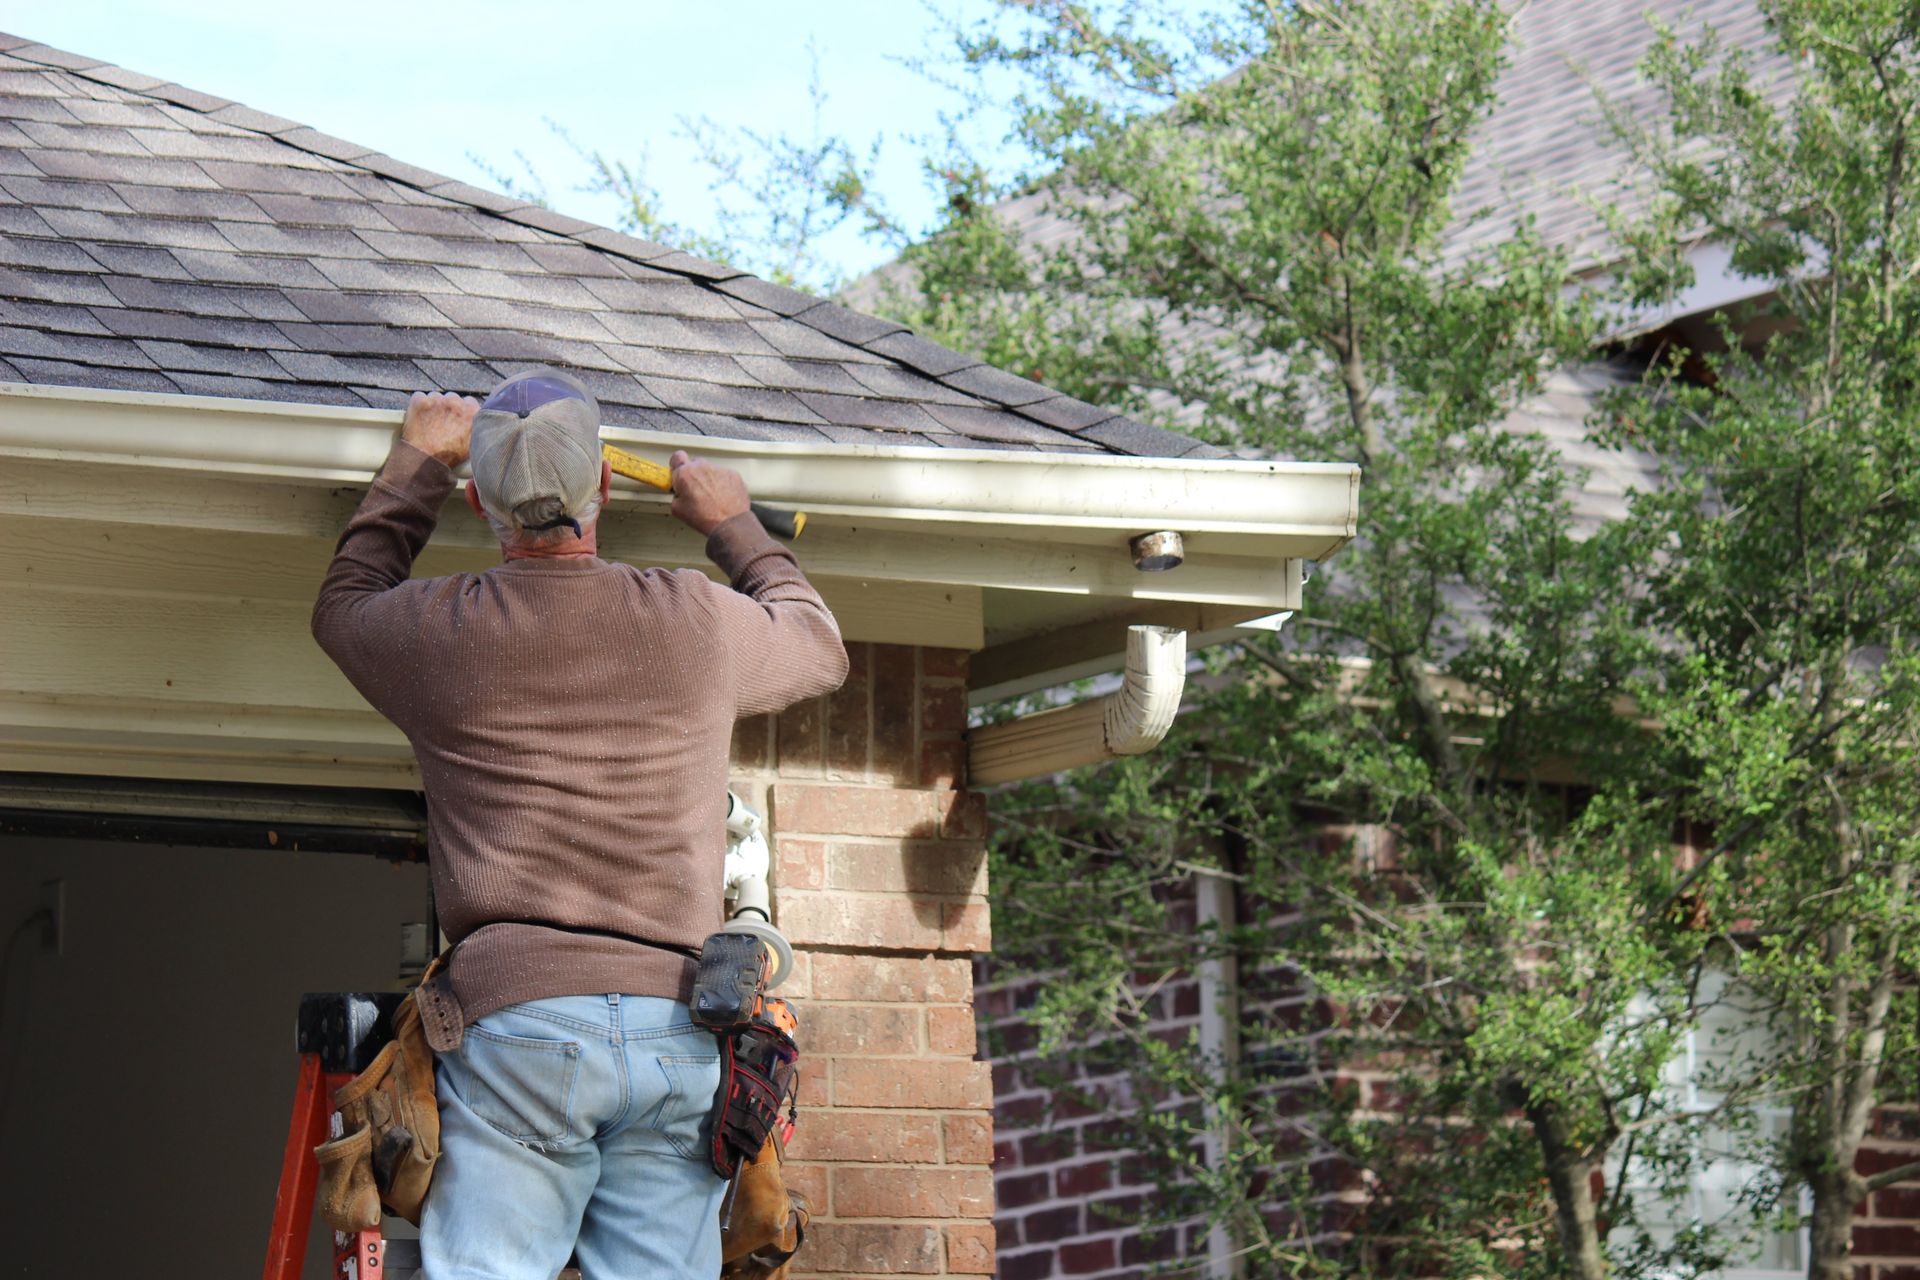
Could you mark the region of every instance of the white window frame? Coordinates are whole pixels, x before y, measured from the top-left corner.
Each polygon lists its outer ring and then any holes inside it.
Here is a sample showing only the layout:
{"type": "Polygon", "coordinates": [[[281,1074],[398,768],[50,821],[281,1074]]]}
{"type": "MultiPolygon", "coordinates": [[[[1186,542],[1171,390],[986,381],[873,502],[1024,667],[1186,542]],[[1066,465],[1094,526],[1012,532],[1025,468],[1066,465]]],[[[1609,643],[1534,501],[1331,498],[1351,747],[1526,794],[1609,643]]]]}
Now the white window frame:
{"type": "MultiPolygon", "coordinates": [[[[1710,1050],[1702,1038],[1725,1034],[1727,1029],[1696,1025],[1685,1032],[1680,1050],[1668,1067],[1669,1086],[1676,1094],[1673,1105],[1691,1114],[1706,1114],[1716,1110],[1721,1100],[1701,1087],[1702,1060],[1710,1050]]],[[[1767,1232],[1755,1245],[1755,1252],[1764,1255],[1788,1244],[1789,1263],[1775,1266],[1734,1265],[1711,1274],[1721,1280],[1795,1280],[1805,1275],[1805,1261],[1810,1251],[1809,1232],[1804,1225],[1794,1232],[1767,1232]]],[[[1673,1227],[1704,1222],[1709,1199],[1717,1190],[1710,1172],[1717,1166],[1731,1163],[1738,1169],[1754,1170],[1753,1163],[1725,1158],[1697,1164],[1689,1178],[1688,1195],[1683,1201],[1669,1202],[1676,1215],[1668,1219],[1673,1227]]],[[[1701,980],[1702,995],[1710,1008],[1727,1008],[1725,990],[1729,977],[1720,971],[1709,971],[1701,980]]],[[[1790,1123],[1793,1110],[1784,1104],[1762,1104],[1749,1110],[1770,1127],[1790,1123]]],[[[1610,1180],[1631,1175],[1617,1164],[1608,1170],[1610,1180]]],[[[1653,1012],[1649,1006],[1633,1009],[1632,1013],[1644,1016],[1653,1012]]],[[[1706,1137],[1694,1149],[1704,1159],[1707,1153],[1702,1148],[1706,1137]]],[[[1630,1197],[1636,1193],[1629,1179],[1626,1194],[1630,1197]]],[[[1810,1208],[1802,1191],[1802,1212],[1810,1208]]],[[[1743,1182],[1748,1173],[1736,1177],[1743,1182]]]]}

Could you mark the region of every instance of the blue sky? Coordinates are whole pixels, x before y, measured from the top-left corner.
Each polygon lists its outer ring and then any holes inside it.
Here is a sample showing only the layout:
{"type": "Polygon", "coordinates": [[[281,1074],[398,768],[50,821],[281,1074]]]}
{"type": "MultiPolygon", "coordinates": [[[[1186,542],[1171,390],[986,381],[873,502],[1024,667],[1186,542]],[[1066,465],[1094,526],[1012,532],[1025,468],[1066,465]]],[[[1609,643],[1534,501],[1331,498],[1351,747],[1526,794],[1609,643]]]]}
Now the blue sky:
{"type": "MultiPolygon", "coordinates": [[[[325,4],[273,4],[250,0],[9,0],[2,20],[10,32],[245,103],[464,180],[492,186],[469,154],[516,173],[515,151],[524,152],[547,183],[552,204],[567,213],[605,223],[616,216],[611,201],[572,191],[588,171],[544,121],[557,120],[582,146],[630,161],[646,160],[646,180],[661,193],[664,216],[693,229],[711,229],[714,205],[708,178],[677,118],[709,116],[718,126],[810,135],[808,40],[813,41],[825,90],[824,130],[862,143],[885,134],[880,185],[916,224],[929,213],[907,135],[933,132],[951,97],[899,62],[926,52],[938,21],[918,0],[838,0],[813,4],[759,0],[628,0],[624,3],[507,3],[502,0],[334,0],[325,4]]],[[[830,244],[829,255],[855,270],[883,261],[886,252],[845,235],[830,244]]],[[[967,18],[991,11],[991,0],[934,0],[937,13],[967,18]]],[[[982,139],[1004,128],[993,121],[982,139]]]]}

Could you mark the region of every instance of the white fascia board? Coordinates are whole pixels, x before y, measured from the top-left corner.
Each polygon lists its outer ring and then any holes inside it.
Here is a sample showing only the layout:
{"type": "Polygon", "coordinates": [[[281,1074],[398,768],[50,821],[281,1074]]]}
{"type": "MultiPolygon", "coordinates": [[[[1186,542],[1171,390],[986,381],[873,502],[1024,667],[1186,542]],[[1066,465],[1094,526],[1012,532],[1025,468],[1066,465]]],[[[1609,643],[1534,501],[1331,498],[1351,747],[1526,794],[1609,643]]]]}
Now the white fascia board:
{"type": "MultiPolygon", "coordinates": [[[[1351,539],[1356,530],[1359,469],[1351,464],[1137,458],[921,447],[760,442],[605,428],[607,441],[661,456],[682,447],[739,468],[758,499],[802,509],[824,525],[909,527],[935,534],[965,528],[979,535],[1033,542],[1119,546],[1134,534],[1162,529],[1179,530],[1196,551],[1259,559],[1276,567],[1285,559],[1323,559],[1351,539]]],[[[402,415],[397,411],[0,383],[0,455],[322,485],[366,484],[386,457],[402,415]]],[[[1156,598],[1181,598],[1177,572],[1154,584],[1156,598]]],[[[655,497],[619,481],[636,498],[655,497]]]]}
{"type": "MultiPolygon", "coordinates": [[[[1689,317],[1715,312],[1739,303],[1761,298],[1776,290],[1772,281],[1739,274],[1732,268],[1733,247],[1725,241],[1704,241],[1689,248],[1684,256],[1694,275],[1693,281],[1656,306],[1634,307],[1603,301],[1601,307],[1603,341],[1621,341],[1642,335],[1689,317]]],[[[1571,293],[1603,293],[1618,283],[1611,266],[1597,268],[1568,286],[1571,293]]],[[[1809,258],[1802,275],[1810,278],[1822,275],[1826,268],[1824,251],[1808,242],[1809,258]]]]}

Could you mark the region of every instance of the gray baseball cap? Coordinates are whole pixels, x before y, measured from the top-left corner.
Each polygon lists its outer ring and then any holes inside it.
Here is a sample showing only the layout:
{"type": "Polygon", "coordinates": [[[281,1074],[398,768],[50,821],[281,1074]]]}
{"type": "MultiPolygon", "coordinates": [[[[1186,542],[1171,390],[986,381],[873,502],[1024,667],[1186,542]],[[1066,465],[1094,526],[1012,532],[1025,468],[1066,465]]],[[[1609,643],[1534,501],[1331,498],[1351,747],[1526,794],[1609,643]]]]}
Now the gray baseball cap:
{"type": "Polygon", "coordinates": [[[603,460],[599,438],[600,413],[596,400],[579,381],[557,370],[541,366],[512,376],[488,395],[474,421],[471,438],[470,466],[483,504],[498,519],[517,529],[536,531],[572,524],[579,532],[577,517],[597,498],[603,460]]]}

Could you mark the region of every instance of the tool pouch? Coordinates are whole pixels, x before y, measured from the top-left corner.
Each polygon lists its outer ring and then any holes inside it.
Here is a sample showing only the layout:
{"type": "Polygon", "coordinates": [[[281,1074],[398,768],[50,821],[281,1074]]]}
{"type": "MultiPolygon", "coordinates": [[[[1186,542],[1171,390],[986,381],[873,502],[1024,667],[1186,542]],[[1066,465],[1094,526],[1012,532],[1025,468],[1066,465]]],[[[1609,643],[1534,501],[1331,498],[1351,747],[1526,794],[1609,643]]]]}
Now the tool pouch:
{"type": "Polygon", "coordinates": [[[315,1154],[320,1166],[316,1204],[323,1218],[333,1230],[350,1233],[378,1227],[382,1217],[379,1193],[374,1182],[370,1156],[371,1132],[361,1129],[315,1148],[315,1154]]]}
{"type": "Polygon", "coordinates": [[[778,1134],[771,1134],[750,1163],[742,1165],[722,1212],[722,1280],[763,1280],[784,1275],[786,1266],[803,1241],[810,1214],[804,1199],[787,1191],[781,1171],[782,1144],[778,1134]]]}
{"type": "Polygon", "coordinates": [[[798,1080],[798,1049],[792,1035],[794,1022],[784,1000],[766,999],[763,1009],[748,1025],[729,1034],[720,1034],[722,1079],[712,1118],[712,1165],[722,1178],[733,1178],[746,1162],[752,1162],[776,1134],[782,1147],[793,1128],[798,1080]]]}
{"type": "Polygon", "coordinates": [[[434,1060],[415,1000],[400,1002],[392,1017],[393,1036],[364,1071],[334,1093],[332,1101],[341,1123],[343,1136],[315,1149],[321,1167],[318,1203],[324,1218],[335,1231],[352,1232],[379,1225],[381,1204],[391,1213],[417,1224],[440,1148],[434,1060]]]}

